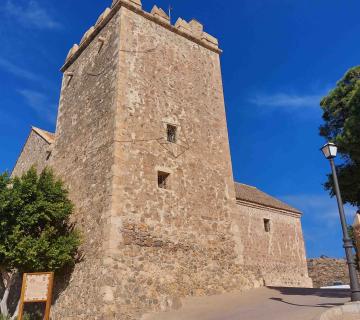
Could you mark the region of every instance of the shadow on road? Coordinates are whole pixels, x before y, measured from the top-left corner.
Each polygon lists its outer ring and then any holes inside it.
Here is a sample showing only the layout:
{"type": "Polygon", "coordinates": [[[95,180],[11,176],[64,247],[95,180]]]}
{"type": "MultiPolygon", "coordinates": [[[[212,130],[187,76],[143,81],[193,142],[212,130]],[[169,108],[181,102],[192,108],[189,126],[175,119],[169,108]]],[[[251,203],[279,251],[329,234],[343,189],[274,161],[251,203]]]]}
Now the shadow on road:
{"type": "Polygon", "coordinates": [[[275,290],[284,295],[290,296],[294,295],[299,296],[315,296],[327,298],[349,298],[350,301],[350,295],[351,293],[349,289],[335,289],[303,288],[287,288],[273,287],[269,287],[269,289],[275,290]]]}
{"type": "Polygon", "coordinates": [[[227,293],[209,297],[192,297],[184,301],[181,309],[167,313],[154,313],[146,315],[145,320],[228,320],[266,320],[270,319],[281,320],[307,320],[314,319],[327,309],[344,304],[350,300],[350,290],[340,290],[289,288],[268,287],[255,289],[243,292],[227,293]]]}
{"type": "Polygon", "coordinates": [[[313,307],[320,308],[330,308],[338,306],[343,305],[342,303],[328,303],[314,304],[310,304],[304,305],[306,304],[297,304],[286,301],[284,299],[280,298],[273,298],[275,297],[269,299],[272,300],[284,303],[290,305],[297,306],[315,308],[313,307]]]}

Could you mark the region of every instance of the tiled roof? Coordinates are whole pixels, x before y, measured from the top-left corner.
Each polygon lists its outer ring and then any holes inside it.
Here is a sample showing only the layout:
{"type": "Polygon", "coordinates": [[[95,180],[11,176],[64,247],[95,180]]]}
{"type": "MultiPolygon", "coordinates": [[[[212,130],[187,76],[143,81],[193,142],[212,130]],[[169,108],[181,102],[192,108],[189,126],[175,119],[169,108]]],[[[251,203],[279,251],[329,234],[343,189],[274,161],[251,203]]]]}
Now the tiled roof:
{"type": "Polygon", "coordinates": [[[265,206],[278,209],[292,212],[300,214],[302,213],[298,210],[275,198],[263,192],[255,187],[250,186],[245,184],[235,183],[236,199],[242,201],[248,202],[265,206]]]}
{"type": "Polygon", "coordinates": [[[42,137],[45,140],[50,144],[52,144],[54,141],[55,136],[54,134],[44,130],[34,127],[32,127],[32,130],[42,137]]]}

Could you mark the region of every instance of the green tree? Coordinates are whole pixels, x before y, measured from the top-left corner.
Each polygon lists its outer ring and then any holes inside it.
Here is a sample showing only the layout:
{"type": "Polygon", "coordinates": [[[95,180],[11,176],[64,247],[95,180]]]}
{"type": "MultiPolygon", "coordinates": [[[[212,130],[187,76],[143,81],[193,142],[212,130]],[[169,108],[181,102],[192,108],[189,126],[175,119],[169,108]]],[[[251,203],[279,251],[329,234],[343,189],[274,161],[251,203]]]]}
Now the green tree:
{"type": "MultiPolygon", "coordinates": [[[[331,91],[321,102],[324,123],[320,128],[320,135],[324,137],[328,140],[336,143],[343,160],[341,164],[337,166],[341,191],[345,202],[351,204],[360,208],[360,65],[349,70],[341,80],[337,84],[336,88],[331,91]]],[[[325,187],[334,196],[332,176],[329,175],[325,187]]]]}
{"type": "MultiPolygon", "coordinates": [[[[1,313],[5,317],[9,316],[8,300],[10,292],[16,278],[24,272],[33,272],[56,271],[75,263],[80,240],[79,233],[69,224],[69,218],[73,210],[73,205],[68,198],[68,193],[61,181],[56,179],[50,169],[45,169],[39,176],[33,167],[21,177],[12,179],[6,174],[0,175],[0,270],[4,288],[0,303],[1,313]]],[[[17,318],[17,309],[12,318],[17,318]]]]}

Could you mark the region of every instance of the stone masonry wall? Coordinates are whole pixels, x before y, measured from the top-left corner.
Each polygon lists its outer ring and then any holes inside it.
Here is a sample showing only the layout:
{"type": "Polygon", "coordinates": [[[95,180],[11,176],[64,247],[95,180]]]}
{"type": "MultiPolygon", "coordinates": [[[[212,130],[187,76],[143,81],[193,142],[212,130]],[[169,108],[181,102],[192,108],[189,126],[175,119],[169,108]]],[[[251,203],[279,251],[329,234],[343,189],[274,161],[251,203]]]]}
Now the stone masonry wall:
{"type": "Polygon", "coordinates": [[[123,7],[121,11],[120,42],[120,77],[116,124],[116,141],[112,214],[107,263],[108,273],[103,289],[108,304],[107,319],[140,319],[142,314],[148,311],[179,308],[182,297],[194,295],[207,295],[254,286],[255,278],[236,261],[235,244],[231,230],[231,212],[236,205],[226,124],[219,55],[162,27],[123,7]],[[166,126],[167,122],[178,127],[178,144],[166,143],[166,126]],[[168,190],[160,189],[157,185],[157,174],[158,170],[170,173],[168,190]]]}
{"type": "Polygon", "coordinates": [[[64,292],[57,293],[60,295],[53,310],[53,319],[65,320],[94,319],[101,319],[102,309],[102,296],[101,287],[109,276],[103,266],[104,262],[104,241],[108,229],[109,219],[110,201],[112,193],[112,170],[114,159],[113,142],[114,138],[115,98],[116,100],[119,38],[119,15],[116,15],[97,36],[80,56],[64,74],[54,148],[52,160],[52,165],[56,172],[66,183],[70,191],[71,198],[75,204],[76,210],[73,219],[83,235],[83,243],[82,250],[84,254],[83,261],[76,266],[69,283],[64,292]]]}
{"type": "Polygon", "coordinates": [[[308,276],[305,251],[300,218],[300,215],[243,202],[239,203],[233,215],[233,230],[237,244],[237,255],[240,263],[244,265],[251,270],[259,269],[260,278],[264,279],[264,284],[268,286],[285,286],[312,287],[311,279],[308,276]],[[264,224],[264,219],[270,219],[270,232],[266,232],[264,224]]]}
{"type": "Polygon", "coordinates": [[[98,21],[96,32],[93,27],[86,33],[79,48],[76,44],[69,55],[65,66],[55,140],[49,164],[66,183],[76,208],[73,220],[82,232],[84,241],[82,246],[83,258],[67,281],[58,281],[55,305],[52,311],[52,318],[58,320],[107,320],[111,319],[138,320],[147,312],[180,308],[182,297],[214,294],[269,284],[288,284],[305,285],[307,278],[300,218],[248,206],[240,206],[236,203],[226,122],[220,62],[216,39],[202,32],[202,27],[196,20],[188,24],[180,19],[176,32],[167,26],[166,14],[158,9],[154,11],[162,19],[160,24],[140,11],[140,0],[130,0],[123,3],[136,5],[136,9],[124,6],[117,12],[107,9],[98,21]],[[177,143],[167,143],[167,123],[177,127],[177,143]],[[264,215],[269,215],[273,222],[273,231],[265,236],[262,231],[264,215]],[[158,171],[169,173],[166,190],[158,187],[158,171]],[[105,20],[103,29],[98,27],[105,20]],[[201,37],[194,41],[194,34],[201,37]],[[193,35],[189,36],[189,27],[193,35]]]}
{"type": "Polygon", "coordinates": [[[309,275],[312,279],[315,287],[331,286],[336,282],[341,282],[344,284],[349,284],[348,267],[345,259],[337,259],[322,257],[324,258],[310,259],[308,261],[308,265],[309,275]]]}
{"type": "Polygon", "coordinates": [[[48,155],[49,143],[40,136],[35,132],[31,130],[30,134],[19,157],[17,162],[12,173],[12,176],[20,176],[29,169],[34,165],[40,173],[49,163],[48,159],[48,155]]]}

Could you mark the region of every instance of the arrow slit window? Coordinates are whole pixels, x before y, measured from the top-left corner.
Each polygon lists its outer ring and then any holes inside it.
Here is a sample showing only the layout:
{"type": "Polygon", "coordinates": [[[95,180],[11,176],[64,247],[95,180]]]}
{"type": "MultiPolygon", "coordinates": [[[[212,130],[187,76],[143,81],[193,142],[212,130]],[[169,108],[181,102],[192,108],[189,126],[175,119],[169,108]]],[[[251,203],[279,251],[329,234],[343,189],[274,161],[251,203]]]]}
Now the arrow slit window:
{"type": "Polygon", "coordinates": [[[176,143],[177,141],[177,127],[173,125],[168,124],[167,127],[167,141],[171,143],[176,143]]]}
{"type": "Polygon", "coordinates": [[[266,233],[267,231],[267,233],[271,231],[271,228],[270,219],[264,219],[264,228],[266,233]]]}

